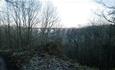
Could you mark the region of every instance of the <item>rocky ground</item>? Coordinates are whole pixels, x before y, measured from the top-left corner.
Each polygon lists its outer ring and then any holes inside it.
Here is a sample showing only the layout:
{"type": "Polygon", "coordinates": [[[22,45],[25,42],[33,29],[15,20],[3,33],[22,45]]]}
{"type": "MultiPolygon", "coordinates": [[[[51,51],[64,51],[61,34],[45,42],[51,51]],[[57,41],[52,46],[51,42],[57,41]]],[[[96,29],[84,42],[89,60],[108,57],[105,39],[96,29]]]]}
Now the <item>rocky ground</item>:
{"type": "Polygon", "coordinates": [[[77,68],[77,64],[76,66],[72,64],[68,61],[64,61],[63,59],[59,59],[58,57],[49,55],[34,55],[28,64],[23,66],[22,70],[79,70],[77,68]]]}
{"type": "MultiPolygon", "coordinates": [[[[23,61],[27,60],[27,62],[26,63],[20,62],[22,63],[18,62],[13,62],[20,59],[19,58],[16,58],[16,60],[13,56],[12,58],[13,58],[11,61],[10,59],[10,63],[7,63],[5,58],[4,60],[4,57],[0,57],[0,70],[92,70],[99,70],[94,68],[93,69],[89,67],[85,66],[82,66],[75,62],[76,61],[71,60],[66,57],[62,56],[64,57],[60,57],[55,55],[56,56],[52,55],[51,55],[47,53],[38,53],[40,54],[36,54],[32,56],[31,54],[31,58],[26,57],[23,59],[20,60],[25,60],[23,61]],[[9,65],[11,66],[7,67],[7,69],[6,68],[5,66],[4,68],[4,63],[6,65],[11,64],[9,65]],[[18,69],[17,67],[16,69],[14,65],[18,65],[16,67],[18,66],[18,69]],[[14,63],[14,64],[12,67],[12,63],[14,63]],[[10,67],[10,69],[9,68],[10,67]]],[[[21,56],[20,57],[24,56],[25,55],[20,54],[21,56]]],[[[27,52],[25,56],[29,56],[28,55],[27,52]]],[[[14,55],[15,56],[18,54],[14,55]]]]}
{"type": "Polygon", "coordinates": [[[84,66],[80,67],[79,64],[73,63],[72,63],[69,61],[61,59],[55,56],[47,55],[43,54],[45,55],[34,55],[28,64],[24,65],[22,69],[20,70],[93,70],[95,69],[90,69],[86,67],[82,67],[84,66]]]}

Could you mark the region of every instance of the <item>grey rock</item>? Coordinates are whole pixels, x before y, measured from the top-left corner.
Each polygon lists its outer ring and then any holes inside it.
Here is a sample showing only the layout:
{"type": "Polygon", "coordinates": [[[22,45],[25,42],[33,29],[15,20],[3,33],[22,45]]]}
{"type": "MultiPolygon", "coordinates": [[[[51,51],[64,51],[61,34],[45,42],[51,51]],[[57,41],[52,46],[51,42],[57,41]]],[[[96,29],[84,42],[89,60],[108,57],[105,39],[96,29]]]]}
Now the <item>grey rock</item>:
{"type": "Polygon", "coordinates": [[[38,56],[33,56],[29,63],[23,66],[22,69],[23,70],[77,70],[76,67],[72,66],[71,63],[69,63],[65,61],[54,56],[46,56],[42,57],[38,56]]]}

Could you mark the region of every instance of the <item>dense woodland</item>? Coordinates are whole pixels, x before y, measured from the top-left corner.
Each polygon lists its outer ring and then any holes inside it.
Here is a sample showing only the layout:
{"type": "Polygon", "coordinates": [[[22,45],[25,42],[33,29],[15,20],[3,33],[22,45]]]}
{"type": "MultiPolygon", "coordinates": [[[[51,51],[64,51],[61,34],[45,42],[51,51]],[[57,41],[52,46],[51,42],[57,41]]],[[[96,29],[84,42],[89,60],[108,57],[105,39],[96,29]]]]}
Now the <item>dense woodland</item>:
{"type": "MultiPolygon", "coordinates": [[[[110,19],[106,18],[107,15],[101,14],[101,17],[105,18],[106,22],[109,23],[114,23],[112,24],[104,24],[105,22],[101,25],[95,25],[79,28],[61,28],[59,25],[59,21],[60,21],[58,16],[56,10],[50,2],[47,3],[47,6],[42,5],[42,3],[38,1],[34,0],[6,0],[5,8],[1,11],[0,12],[0,51],[1,55],[7,56],[9,61],[13,67],[17,67],[19,69],[24,65],[29,62],[29,61],[35,54],[43,56],[42,53],[53,56],[56,56],[61,59],[67,60],[71,60],[80,64],[81,65],[85,65],[91,67],[97,68],[101,70],[110,70],[115,67],[115,31],[114,18],[110,19]]],[[[100,3],[105,6],[107,6],[102,2],[98,2],[100,3]]],[[[92,24],[97,24],[101,22],[95,22],[92,24]]],[[[108,16],[112,14],[113,16],[114,9],[113,12],[108,15],[108,16]]],[[[43,70],[41,69],[35,69],[38,70],[43,70]]],[[[71,69],[66,69],[69,70],[73,70],[71,69]]],[[[106,8],[110,8],[112,7],[108,7],[106,8]]],[[[13,69],[16,70],[18,70],[17,69],[13,69]]]]}

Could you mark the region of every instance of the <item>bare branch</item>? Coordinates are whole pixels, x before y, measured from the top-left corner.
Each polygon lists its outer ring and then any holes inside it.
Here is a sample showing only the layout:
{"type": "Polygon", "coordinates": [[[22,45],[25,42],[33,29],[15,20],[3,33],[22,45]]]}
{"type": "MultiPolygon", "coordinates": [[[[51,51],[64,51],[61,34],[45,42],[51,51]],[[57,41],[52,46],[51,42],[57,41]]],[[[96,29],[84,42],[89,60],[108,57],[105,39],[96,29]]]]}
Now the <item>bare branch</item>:
{"type": "Polygon", "coordinates": [[[115,9],[115,6],[109,6],[104,3],[103,0],[98,1],[96,0],[96,2],[102,5],[107,8],[114,9],[115,9]]]}

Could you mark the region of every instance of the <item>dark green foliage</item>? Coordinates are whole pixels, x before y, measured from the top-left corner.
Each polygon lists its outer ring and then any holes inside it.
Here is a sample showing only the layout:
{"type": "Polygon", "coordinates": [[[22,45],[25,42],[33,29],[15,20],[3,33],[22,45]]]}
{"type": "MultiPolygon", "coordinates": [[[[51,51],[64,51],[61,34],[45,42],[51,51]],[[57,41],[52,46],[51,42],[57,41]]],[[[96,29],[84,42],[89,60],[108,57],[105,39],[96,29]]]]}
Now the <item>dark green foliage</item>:
{"type": "MultiPolygon", "coordinates": [[[[0,29],[0,43],[1,47],[0,49],[7,52],[7,56],[8,55],[13,58],[12,60],[17,64],[21,66],[20,64],[27,62],[31,57],[34,54],[39,52],[42,51],[51,55],[56,55],[61,56],[65,55],[62,53],[66,52],[65,53],[68,57],[78,61],[79,63],[90,66],[98,67],[101,69],[110,69],[114,67],[115,67],[115,51],[114,53],[115,47],[115,29],[114,25],[105,25],[101,26],[95,26],[83,28],[77,29],[54,29],[53,31],[49,31],[46,35],[44,41],[45,42],[41,42],[41,38],[42,39],[40,35],[41,33],[39,29],[33,29],[33,27],[29,37],[27,36],[28,32],[27,28],[21,27],[21,36],[17,35],[16,31],[16,27],[14,26],[10,26],[10,30],[9,31],[7,27],[8,26],[1,26],[0,29]],[[28,58],[28,60],[26,59],[25,61],[25,58],[28,58]],[[6,31],[8,30],[8,32],[6,31]]],[[[1,52],[3,53],[2,50],[1,52]]]]}
{"type": "MultiPolygon", "coordinates": [[[[7,56],[11,58],[11,62],[17,64],[15,65],[19,65],[16,67],[20,67],[19,68],[24,64],[28,62],[31,57],[35,54],[39,52],[41,53],[43,53],[39,51],[43,51],[49,54],[53,55],[62,56],[63,54],[63,44],[62,39],[60,34],[56,34],[57,32],[58,31],[53,31],[53,33],[52,35],[50,31],[49,34],[48,33],[46,37],[45,35],[45,39],[46,39],[48,40],[43,40],[45,41],[41,43],[41,39],[44,39],[40,37],[41,32],[40,29],[36,28],[30,28],[32,29],[31,34],[30,32],[28,37],[28,28],[24,27],[20,27],[20,32],[17,32],[17,27],[13,26],[10,26],[10,29],[3,25],[4,26],[0,26],[0,42],[1,40],[0,45],[0,53],[2,53],[7,56]]],[[[58,33],[60,32],[59,30],[58,33]]]]}
{"type": "Polygon", "coordinates": [[[68,39],[67,45],[68,43],[68,48],[65,48],[69,50],[65,52],[69,52],[66,54],[71,58],[72,58],[76,59],[79,63],[84,64],[90,66],[94,66],[98,67],[102,69],[109,69],[113,67],[115,67],[115,51],[114,53],[115,47],[115,29],[114,25],[105,25],[101,26],[96,26],[88,27],[80,29],[73,29],[70,34],[69,32],[67,35],[67,41],[68,39]]]}

